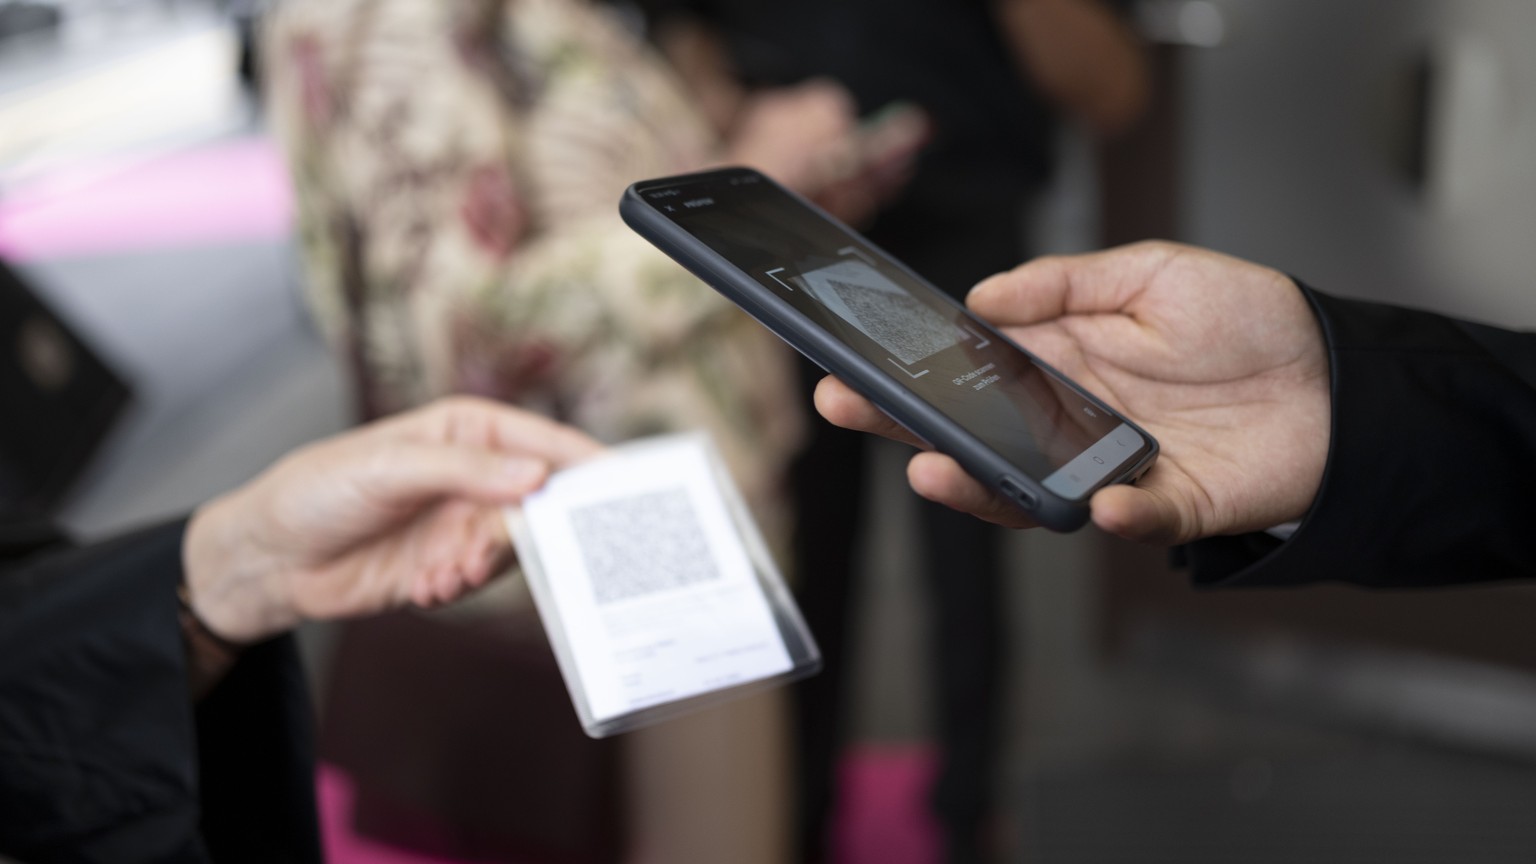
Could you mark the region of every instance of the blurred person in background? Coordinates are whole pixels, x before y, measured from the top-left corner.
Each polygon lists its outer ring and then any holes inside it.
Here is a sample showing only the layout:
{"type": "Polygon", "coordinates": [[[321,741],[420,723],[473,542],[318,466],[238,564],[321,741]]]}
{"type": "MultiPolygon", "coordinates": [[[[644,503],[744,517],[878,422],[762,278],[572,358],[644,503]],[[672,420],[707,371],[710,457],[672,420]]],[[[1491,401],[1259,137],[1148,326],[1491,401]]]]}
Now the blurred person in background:
{"type": "MultiPolygon", "coordinates": [[[[608,441],[701,427],[713,435],[772,543],[787,545],[786,470],[801,441],[803,418],[787,350],[766,331],[623,226],[615,210],[622,190],[636,180],[730,162],[754,165],[848,219],[861,221],[900,186],[925,128],[911,116],[863,131],[848,93],[832,82],[814,81],[751,95],[726,129],[712,127],[664,62],[609,9],[580,0],[356,0],[327,4],[281,3],[270,13],[264,68],[269,104],[294,176],[312,306],[351,374],[362,418],[383,416],[447,392],[473,393],[538,410],[608,441]]],[[[778,695],[767,694],[624,738],[629,765],[630,854],[637,860],[771,862],[787,859],[787,756],[778,695]]]]}
{"type": "Polygon", "coordinates": [[[0,531],[0,854],[29,862],[320,862],[322,857],[315,806],[312,713],[291,630],[300,622],[372,614],[410,604],[426,607],[454,602],[501,571],[512,554],[501,511],[541,485],[548,472],[600,453],[597,441],[543,417],[483,400],[451,399],[296,450],[250,482],[201,506],[190,518],[81,547],[52,531],[0,531]]]}
{"type": "MultiPolygon", "coordinates": [[[[1029,205],[1052,178],[1058,129],[1064,120],[1102,137],[1120,132],[1136,121],[1146,107],[1151,86],[1140,41],[1119,13],[1129,4],[1090,0],[641,0],[654,22],[653,35],[688,81],[698,103],[725,129],[742,121],[753,91],[827,77],[847,87],[866,122],[878,123],[890,110],[921,110],[931,125],[931,141],[917,160],[911,181],[873,216],[866,232],[871,239],[956,298],[980,279],[1028,257],[1029,205]]],[[[948,861],[960,864],[998,854],[993,792],[1000,755],[1006,622],[1003,601],[1002,532],[922,500],[919,504],[923,576],[932,602],[928,609],[935,660],[931,682],[940,760],[931,803],[944,829],[948,861]]],[[[856,564],[854,548],[862,520],[865,453],[862,437],[820,425],[796,467],[795,557],[801,606],[825,653],[826,671],[797,687],[802,745],[801,860],[817,861],[826,855],[828,819],[834,804],[834,763],[844,736],[842,717],[856,564]]],[[[821,371],[803,362],[802,383],[808,391],[821,371]]]]}

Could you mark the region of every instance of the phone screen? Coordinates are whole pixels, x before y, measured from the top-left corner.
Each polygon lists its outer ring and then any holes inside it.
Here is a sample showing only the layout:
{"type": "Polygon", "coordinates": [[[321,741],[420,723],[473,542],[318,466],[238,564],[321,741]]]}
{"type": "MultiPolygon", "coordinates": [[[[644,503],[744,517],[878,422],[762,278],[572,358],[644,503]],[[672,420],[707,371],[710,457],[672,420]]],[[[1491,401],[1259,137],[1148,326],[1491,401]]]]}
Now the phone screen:
{"type": "Polygon", "coordinates": [[[824,217],[757,173],[742,171],[699,175],[671,185],[640,184],[636,191],[651,207],[785,301],[1056,495],[1076,501],[1144,456],[1151,445],[1138,430],[1038,365],[1029,355],[987,329],[955,303],[851,231],[824,217]]]}

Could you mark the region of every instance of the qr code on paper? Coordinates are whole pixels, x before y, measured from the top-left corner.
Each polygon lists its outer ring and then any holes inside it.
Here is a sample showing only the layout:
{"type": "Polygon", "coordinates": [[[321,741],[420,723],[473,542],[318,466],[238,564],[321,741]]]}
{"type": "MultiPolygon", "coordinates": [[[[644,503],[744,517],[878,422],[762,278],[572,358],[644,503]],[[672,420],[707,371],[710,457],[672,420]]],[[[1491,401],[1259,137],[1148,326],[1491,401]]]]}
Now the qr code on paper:
{"type": "Polygon", "coordinates": [[[719,573],[701,525],[686,490],[680,487],[581,507],[571,512],[571,519],[594,592],[596,603],[602,605],[720,578],[719,573]]]}

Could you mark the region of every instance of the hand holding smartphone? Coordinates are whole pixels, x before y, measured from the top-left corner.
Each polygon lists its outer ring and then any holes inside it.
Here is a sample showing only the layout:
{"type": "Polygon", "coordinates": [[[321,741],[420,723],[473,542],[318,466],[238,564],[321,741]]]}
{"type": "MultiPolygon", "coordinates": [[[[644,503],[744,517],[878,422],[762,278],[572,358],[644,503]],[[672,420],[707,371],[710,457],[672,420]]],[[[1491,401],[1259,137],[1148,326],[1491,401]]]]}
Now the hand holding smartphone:
{"type": "Polygon", "coordinates": [[[634,230],[727,297],[814,362],[849,385],[922,440],[955,459],[972,476],[1000,492],[1043,525],[1059,531],[1075,530],[1088,520],[1088,499],[1101,486],[1134,480],[1156,460],[1157,442],[1139,427],[991,327],[856,232],[758,172],[740,167],[639,182],[625,191],[620,214],[634,230]]]}

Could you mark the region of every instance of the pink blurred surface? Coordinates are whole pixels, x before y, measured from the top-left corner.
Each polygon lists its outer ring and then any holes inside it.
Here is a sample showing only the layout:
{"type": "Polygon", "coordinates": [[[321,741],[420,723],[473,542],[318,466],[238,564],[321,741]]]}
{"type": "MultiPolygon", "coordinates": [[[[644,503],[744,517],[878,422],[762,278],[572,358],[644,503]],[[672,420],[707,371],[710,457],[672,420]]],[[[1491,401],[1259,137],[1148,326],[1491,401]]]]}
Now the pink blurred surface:
{"type": "Polygon", "coordinates": [[[939,828],[927,805],[928,793],[936,774],[937,762],[933,749],[926,745],[861,745],[850,749],[841,760],[838,810],[834,817],[832,861],[838,864],[935,864],[941,859],[939,828]]]}
{"type": "MultiPolygon", "coordinates": [[[[932,749],[924,745],[862,746],[850,750],[840,766],[841,800],[834,827],[832,860],[840,864],[934,864],[940,860],[938,828],[926,806],[927,793],[935,775],[936,763],[932,749]]],[[[357,836],[351,828],[352,784],[346,775],[333,767],[321,766],[317,780],[326,858],[332,864],[466,864],[454,860],[415,854],[357,836]]]]}
{"type": "Polygon", "coordinates": [[[57,167],[5,189],[0,201],[0,255],[21,261],[139,251],[162,248],[278,239],[287,235],[292,222],[293,202],[287,172],[275,145],[262,138],[245,138],[137,159],[118,157],[86,160],[57,167]]]}
{"type": "Polygon", "coordinates": [[[351,819],[354,794],[353,782],[345,773],[331,766],[322,765],[317,773],[317,795],[325,860],[331,864],[464,864],[457,860],[424,855],[400,849],[358,835],[352,830],[351,819]]]}

